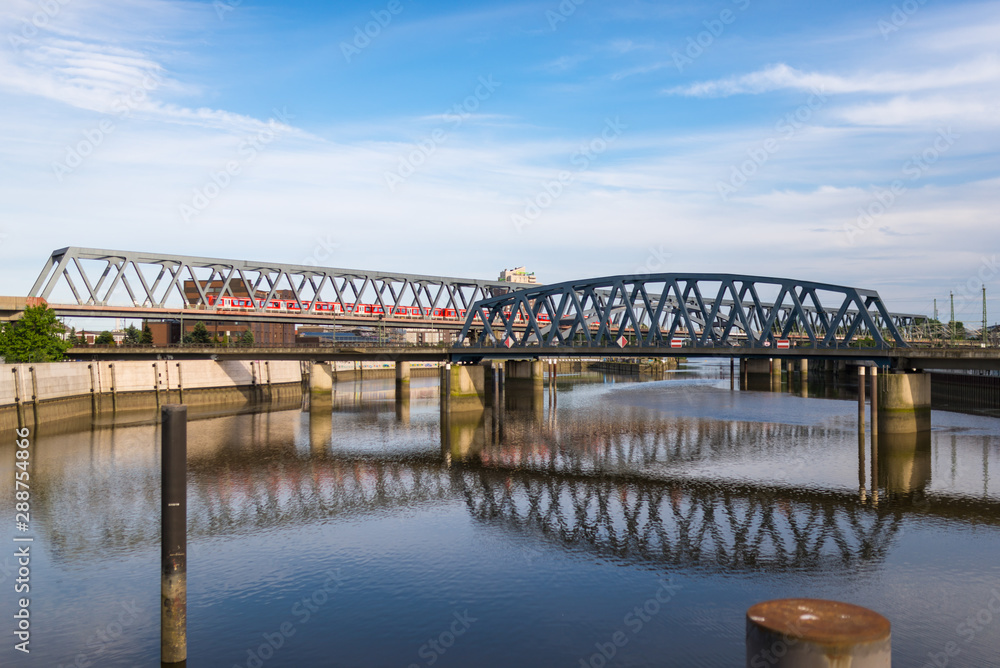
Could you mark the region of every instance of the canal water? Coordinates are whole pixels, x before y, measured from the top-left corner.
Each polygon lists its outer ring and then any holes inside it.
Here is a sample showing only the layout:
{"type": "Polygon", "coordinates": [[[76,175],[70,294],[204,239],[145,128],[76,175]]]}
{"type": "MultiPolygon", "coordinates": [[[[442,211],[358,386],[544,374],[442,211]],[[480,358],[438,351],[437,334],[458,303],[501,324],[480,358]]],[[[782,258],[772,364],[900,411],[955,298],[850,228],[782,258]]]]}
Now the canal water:
{"type": "MultiPolygon", "coordinates": [[[[935,411],[929,436],[859,440],[853,391],[815,381],[778,392],[730,390],[727,367],[691,364],[656,382],[586,373],[559,377],[556,396],[509,391],[502,408],[441,417],[436,378],[413,378],[409,403],[395,403],[392,379],[337,384],[333,406],[203,417],[189,423],[188,665],[192,667],[348,666],[352,667],[625,666],[742,667],[746,608],[758,601],[786,597],[832,598],[872,608],[892,620],[895,666],[1000,667],[1000,419],[935,411]]],[[[157,427],[147,417],[77,433],[32,435],[31,654],[14,650],[14,434],[0,444],[0,502],[9,545],[0,555],[2,666],[153,666],[159,657],[159,455],[157,427]]]]}

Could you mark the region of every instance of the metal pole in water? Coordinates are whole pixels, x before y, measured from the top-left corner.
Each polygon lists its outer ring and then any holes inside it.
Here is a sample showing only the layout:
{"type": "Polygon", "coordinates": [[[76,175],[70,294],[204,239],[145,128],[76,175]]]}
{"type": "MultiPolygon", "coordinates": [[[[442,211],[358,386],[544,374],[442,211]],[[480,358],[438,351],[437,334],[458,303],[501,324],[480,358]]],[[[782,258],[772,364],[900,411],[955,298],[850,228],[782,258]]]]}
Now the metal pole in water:
{"type": "Polygon", "coordinates": [[[187,650],[186,643],[186,490],[187,406],[168,404],[161,408],[161,510],[162,514],[161,537],[161,663],[174,664],[186,661],[187,650]]]}
{"type": "Polygon", "coordinates": [[[735,358],[730,357],[730,389],[732,392],[735,388],[735,358]]]}
{"type": "Polygon", "coordinates": [[[878,410],[878,390],[877,375],[878,371],[877,367],[872,367],[871,374],[871,396],[870,400],[871,410],[871,431],[873,435],[877,434],[878,428],[877,424],[878,410]]]}
{"type": "Polygon", "coordinates": [[[865,385],[866,381],[865,374],[865,366],[858,366],[858,425],[859,431],[864,431],[865,425],[865,385]]]}
{"type": "Polygon", "coordinates": [[[764,665],[776,668],[827,668],[831,666],[849,666],[853,668],[891,668],[891,624],[885,617],[867,608],[836,601],[803,598],[774,600],[759,603],[749,608],[746,615],[746,667],[753,668],[764,665]]]}

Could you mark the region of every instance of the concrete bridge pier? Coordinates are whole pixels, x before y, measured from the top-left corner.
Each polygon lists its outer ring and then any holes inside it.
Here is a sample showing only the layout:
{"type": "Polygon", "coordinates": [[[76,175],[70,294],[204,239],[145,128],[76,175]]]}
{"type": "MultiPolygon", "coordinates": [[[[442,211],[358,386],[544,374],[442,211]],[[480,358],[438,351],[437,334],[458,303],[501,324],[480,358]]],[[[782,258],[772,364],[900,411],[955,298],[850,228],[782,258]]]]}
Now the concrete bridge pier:
{"type": "Polygon", "coordinates": [[[931,430],[931,374],[916,372],[882,373],[878,383],[878,394],[876,399],[878,407],[877,418],[877,429],[880,434],[907,434],[925,432],[931,430]]]}
{"type": "Polygon", "coordinates": [[[402,392],[409,393],[410,383],[410,366],[409,362],[397,361],[395,364],[395,388],[397,396],[402,392]]]}
{"type": "Polygon", "coordinates": [[[309,375],[309,387],[311,400],[314,402],[318,401],[326,403],[332,403],[332,397],[334,377],[334,371],[331,363],[313,363],[309,375]]]}
{"type": "Polygon", "coordinates": [[[505,363],[505,378],[509,387],[513,389],[520,389],[534,386],[536,385],[540,387],[544,385],[544,363],[540,360],[510,360],[505,363]]]}
{"type": "Polygon", "coordinates": [[[741,359],[741,374],[742,382],[741,389],[755,391],[768,391],[772,387],[771,378],[771,362],[767,359],[754,359],[741,359]]]}
{"type": "Polygon", "coordinates": [[[484,409],[486,392],[485,381],[485,367],[480,365],[465,365],[449,363],[442,367],[441,391],[441,408],[443,412],[481,411],[484,409]]]}

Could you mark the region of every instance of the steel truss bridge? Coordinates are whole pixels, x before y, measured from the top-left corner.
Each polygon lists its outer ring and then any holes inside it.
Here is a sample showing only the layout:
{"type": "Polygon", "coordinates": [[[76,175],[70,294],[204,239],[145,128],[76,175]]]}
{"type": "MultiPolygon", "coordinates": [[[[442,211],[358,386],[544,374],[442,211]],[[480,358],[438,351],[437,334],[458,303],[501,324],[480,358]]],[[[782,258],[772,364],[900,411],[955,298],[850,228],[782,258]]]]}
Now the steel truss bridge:
{"type": "Polygon", "coordinates": [[[873,347],[905,346],[901,332],[908,332],[925,316],[889,313],[875,291],[786,279],[720,274],[621,276],[539,286],[470,279],[112,250],[69,247],[54,251],[32,287],[28,297],[45,299],[61,317],[184,318],[224,321],[424,327],[461,330],[461,344],[498,347],[557,346],[615,347],[623,336],[644,347],[665,347],[682,338],[692,347],[773,346],[776,340],[792,336],[817,348],[843,347],[869,336],[873,347]]]}
{"type": "Polygon", "coordinates": [[[458,344],[497,349],[547,348],[672,347],[716,348],[741,347],[776,349],[781,341],[793,339],[814,349],[842,348],[860,345],[871,348],[907,347],[902,333],[927,317],[908,314],[890,314],[876,291],[781,278],[724,274],[666,274],[624,275],[532,287],[480,300],[469,310],[458,344]]]}
{"type": "Polygon", "coordinates": [[[512,291],[518,284],[494,281],[322,267],[113,250],[69,247],[54,251],[32,287],[29,296],[44,299],[62,317],[187,318],[220,321],[282,322],[304,324],[382,324],[397,327],[428,327],[457,330],[463,325],[465,313],[475,301],[512,291]],[[226,298],[238,300],[239,306],[218,303],[226,298]]]}

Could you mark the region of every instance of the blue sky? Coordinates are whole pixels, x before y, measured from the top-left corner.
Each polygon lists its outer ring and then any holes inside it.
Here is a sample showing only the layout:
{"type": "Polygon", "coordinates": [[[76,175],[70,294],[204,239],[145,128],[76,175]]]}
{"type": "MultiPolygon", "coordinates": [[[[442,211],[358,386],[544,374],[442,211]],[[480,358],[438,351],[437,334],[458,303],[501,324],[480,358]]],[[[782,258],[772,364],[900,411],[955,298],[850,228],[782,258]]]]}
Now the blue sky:
{"type": "Polygon", "coordinates": [[[930,313],[935,296],[944,315],[949,291],[958,293],[958,314],[971,323],[980,319],[979,284],[986,283],[993,313],[1000,309],[1000,197],[1000,2],[791,3],[756,0],[685,2],[335,2],[116,0],[4,0],[0,22],[0,294],[25,294],[53,248],[72,245],[289,262],[320,260],[328,266],[492,278],[503,268],[525,264],[545,282],[648,270],[755,273],[877,288],[895,311],[930,313]]]}

